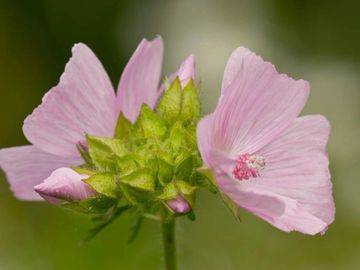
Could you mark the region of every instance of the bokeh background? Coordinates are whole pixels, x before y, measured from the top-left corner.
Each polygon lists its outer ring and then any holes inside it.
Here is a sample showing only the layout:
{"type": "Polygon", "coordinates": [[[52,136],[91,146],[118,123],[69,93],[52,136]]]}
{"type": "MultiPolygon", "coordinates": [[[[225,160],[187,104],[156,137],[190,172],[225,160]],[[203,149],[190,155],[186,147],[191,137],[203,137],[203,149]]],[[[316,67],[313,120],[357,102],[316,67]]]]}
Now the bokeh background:
{"type": "MultiPolygon", "coordinates": [[[[304,113],[327,115],[333,125],[329,146],[335,199],[337,208],[336,220],[324,236],[307,236],[296,233],[284,233],[244,211],[242,224],[235,221],[216,196],[203,191],[199,196],[196,222],[180,219],[178,229],[180,269],[192,270],[271,269],[315,270],[330,269],[360,269],[360,168],[359,164],[360,142],[360,1],[305,0],[193,1],[128,1],[112,0],[102,1],[48,0],[0,0],[0,148],[28,144],[21,131],[23,119],[39,104],[44,93],[57,82],[69,57],[72,45],[80,41],[89,45],[101,60],[115,85],[126,62],[142,37],[151,38],[160,33],[165,41],[164,75],[176,69],[181,60],[191,53],[195,53],[198,61],[198,73],[203,82],[202,98],[206,114],[213,109],[219,94],[223,70],[229,55],[238,45],[247,46],[275,64],[280,71],[311,82],[312,92],[304,113]]],[[[18,202],[10,192],[4,174],[0,173],[0,270],[125,269],[162,269],[160,235],[158,223],[146,221],[138,239],[131,245],[127,244],[128,231],[132,224],[130,216],[124,216],[88,244],[81,246],[80,241],[92,225],[87,217],[62,210],[45,203],[18,202]]]]}

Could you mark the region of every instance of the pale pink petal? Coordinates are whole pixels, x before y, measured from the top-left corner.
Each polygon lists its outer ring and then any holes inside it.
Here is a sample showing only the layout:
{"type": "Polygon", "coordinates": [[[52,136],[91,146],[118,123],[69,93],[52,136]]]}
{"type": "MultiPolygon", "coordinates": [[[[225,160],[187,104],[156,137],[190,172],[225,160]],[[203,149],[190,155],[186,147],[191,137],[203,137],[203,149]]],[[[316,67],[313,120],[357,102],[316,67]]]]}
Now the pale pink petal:
{"type": "Polygon", "coordinates": [[[259,151],[264,157],[266,161],[266,165],[263,177],[254,180],[254,184],[278,194],[292,198],[296,200],[310,213],[318,217],[328,224],[332,223],[334,219],[335,209],[332,193],[332,187],[331,178],[329,170],[329,162],[326,147],[330,130],[330,126],[325,117],[318,115],[311,115],[297,118],[291,126],[273,142],[259,151]]]}
{"type": "Polygon", "coordinates": [[[172,200],[170,200],[166,202],[169,207],[176,213],[183,214],[189,212],[191,209],[189,204],[183,197],[179,196],[178,197],[172,200]]]}
{"type": "Polygon", "coordinates": [[[307,82],[302,80],[294,80],[283,74],[279,74],[271,63],[263,61],[261,57],[244,48],[238,48],[231,56],[228,66],[224,75],[223,91],[215,112],[212,126],[211,145],[220,151],[227,153],[231,156],[235,156],[241,153],[250,152],[255,152],[271,141],[287,127],[301,111],[307,99],[309,91],[309,86],[307,82]]]}
{"type": "Polygon", "coordinates": [[[72,50],[73,55],[66,66],[65,71],[61,77],[59,84],[51,89],[43,98],[42,104],[34,110],[32,114],[25,119],[23,130],[28,140],[38,148],[49,153],[65,157],[79,157],[76,144],[84,141],[85,132],[94,135],[108,137],[113,135],[117,119],[117,113],[115,104],[116,100],[114,91],[110,81],[102,65],[95,55],[86,45],[79,43],[74,46],[72,50]]]}
{"type": "Polygon", "coordinates": [[[81,175],[69,168],[60,168],[55,170],[51,175],[40,184],[34,187],[34,190],[41,196],[48,201],[53,204],[59,204],[60,200],[71,201],[80,201],[92,197],[96,196],[97,193],[90,186],[81,180],[88,178],[88,175],[81,175]]]}
{"type": "Polygon", "coordinates": [[[326,149],[330,128],[328,121],[323,116],[306,116],[296,119],[290,127],[275,140],[268,145],[261,149],[257,153],[265,158],[266,165],[264,175],[256,178],[240,181],[232,177],[231,168],[224,166],[225,162],[219,161],[217,166],[227,173],[227,177],[218,177],[219,185],[223,191],[229,195],[235,202],[279,228],[286,231],[296,230],[305,233],[313,234],[324,231],[330,223],[334,221],[335,208],[332,193],[332,185],[328,165],[329,164],[326,149]],[[272,212],[266,207],[279,208],[273,202],[274,198],[285,206],[280,215],[272,212]],[[255,199],[256,203],[252,204],[255,199]]]}
{"type": "Polygon", "coordinates": [[[61,167],[81,164],[81,159],[62,158],[42,151],[33,146],[22,146],[20,147],[16,147],[1,149],[0,152],[0,166],[4,171],[10,184],[10,187],[16,197],[22,200],[42,200],[40,196],[34,191],[34,186],[39,184],[43,181],[55,170],[61,167]]]}
{"type": "MultiPolygon", "coordinates": [[[[175,79],[178,75],[182,87],[186,86],[190,79],[192,79],[196,82],[196,67],[195,56],[192,54],[186,58],[182,63],[178,70],[167,77],[168,83],[171,84],[175,79]]],[[[163,92],[165,88],[165,84],[163,83],[160,87],[160,91],[163,92]]]]}
{"type": "Polygon", "coordinates": [[[138,115],[142,104],[145,103],[153,108],[155,105],[161,93],[159,90],[159,83],[160,79],[163,54],[163,42],[160,36],[150,41],[143,39],[132,56],[125,68],[121,76],[117,92],[117,106],[131,122],[134,122],[138,115]]]}
{"type": "Polygon", "coordinates": [[[223,192],[224,192],[237,204],[241,207],[265,220],[274,226],[286,232],[294,231],[298,231],[303,233],[312,235],[326,230],[328,224],[319,218],[307,211],[301,203],[291,198],[267,191],[266,189],[255,189],[251,187],[241,185],[237,180],[231,179],[226,175],[217,175],[217,181],[223,192]]]}
{"type": "Polygon", "coordinates": [[[214,114],[209,114],[202,118],[198,123],[196,132],[197,134],[197,141],[200,153],[201,153],[202,160],[204,161],[206,165],[210,167],[215,167],[213,166],[217,164],[213,164],[212,159],[211,151],[216,149],[215,148],[211,143],[212,143],[212,132],[214,132],[213,128],[214,122],[213,123],[214,118],[214,114]]]}
{"type": "Polygon", "coordinates": [[[185,87],[190,80],[191,79],[195,80],[196,76],[196,70],[195,57],[192,53],[188,58],[184,60],[176,74],[178,76],[181,83],[182,87],[185,87]]]}

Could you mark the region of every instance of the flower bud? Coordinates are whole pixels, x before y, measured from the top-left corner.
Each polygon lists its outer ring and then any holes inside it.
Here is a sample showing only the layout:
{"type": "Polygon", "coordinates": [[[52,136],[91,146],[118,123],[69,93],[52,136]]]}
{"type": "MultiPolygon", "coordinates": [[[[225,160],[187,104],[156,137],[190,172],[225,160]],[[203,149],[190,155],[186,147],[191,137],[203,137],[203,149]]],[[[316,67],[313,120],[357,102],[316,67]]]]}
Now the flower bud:
{"type": "Polygon", "coordinates": [[[170,200],[166,202],[169,207],[176,213],[180,214],[184,214],[190,211],[191,209],[190,205],[189,204],[182,196],[178,195],[175,199],[170,200]]]}
{"type": "Polygon", "coordinates": [[[96,191],[92,189],[89,185],[82,181],[89,176],[79,174],[73,170],[69,168],[59,168],[52,173],[44,182],[34,187],[34,190],[42,197],[49,202],[56,205],[60,204],[60,200],[71,201],[80,201],[97,195],[96,191]]]}

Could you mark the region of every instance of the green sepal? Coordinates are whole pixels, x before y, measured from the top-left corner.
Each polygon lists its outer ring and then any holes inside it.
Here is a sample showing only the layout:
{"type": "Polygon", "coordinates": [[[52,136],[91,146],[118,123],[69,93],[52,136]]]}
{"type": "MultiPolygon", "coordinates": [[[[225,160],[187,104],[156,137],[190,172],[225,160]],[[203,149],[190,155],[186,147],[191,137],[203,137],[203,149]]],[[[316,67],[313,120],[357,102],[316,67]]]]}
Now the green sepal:
{"type": "Polygon", "coordinates": [[[200,118],[201,112],[201,107],[200,100],[197,89],[193,80],[192,78],[185,87],[182,94],[182,104],[180,116],[180,119],[184,121],[198,120],[200,118]]]}
{"type": "Polygon", "coordinates": [[[79,144],[76,144],[77,149],[79,152],[84,161],[89,164],[92,164],[92,160],[88,151],[85,146],[84,147],[81,143],[77,143],[79,144]]]}
{"type": "Polygon", "coordinates": [[[196,147],[196,143],[191,137],[183,125],[181,121],[174,123],[170,131],[169,137],[167,142],[170,146],[172,150],[176,151],[180,151],[183,149],[195,148],[196,147]]]}
{"type": "Polygon", "coordinates": [[[132,187],[146,191],[150,192],[154,192],[155,190],[155,180],[152,174],[147,170],[140,170],[132,173],[121,178],[121,183],[123,183],[132,187]]]}
{"type": "Polygon", "coordinates": [[[194,167],[194,163],[192,155],[187,155],[189,154],[184,153],[184,155],[179,156],[179,159],[175,161],[177,163],[175,171],[176,177],[179,179],[189,180],[193,172],[194,167]]]}
{"type": "Polygon", "coordinates": [[[90,198],[77,202],[65,202],[65,201],[61,203],[61,206],[65,208],[70,209],[74,211],[86,214],[102,214],[106,212],[107,211],[117,203],[117,200],[104,196],[98,196],[94,198],[90,198]]]}
{"type": "Polygon", "coordinates": [[[157,178],[162,186],[164,186],[168,184],[173,179],[174,171],[173,166],[163,159],[159,157],[156,159],[157,171],[157,178]]]}
{"type": "Polygon", "coordinates": [[[167,129],[167,125],[165,121],[151,109],[148,105],[144,103],[141,108],[141,110],[139,118],[143,133],[146,139],[147,138],[153,137],[160,138],[166,133],[167,129]]]}
{"type": "Polygon", "coordinates": [[[125,139],[129,137],[131,130],[132,125],[130,121],[125,117],[122,111],[121,111],[119,115],[115,131],[115,136],[113,137],[120,139],[125,139]]]}
{"type": "Polygon", "coordinates": [[[199,186],[200,185],[206,187],[213,193],[217,193],[219,190],[217,186],[214,174],[212,170],[208,168],[204,167],[201,167],[197,169],[197,172],[201,174],[199,175],[194,175],[194,180],[196,180],[199,186]]]}
{"type": "Polygon", "coordinates": [[[176,185],[179,190],[180,191],[182,195],[186,196],[189,195],[193,195],[198,188],[199,187],[193,186],[187,182],[180,180],[176,180],[176,185]]]}
{"type": "Polygon", "coordinates": [[[139,215],[138,216],[135,221],[135,222],[132,226],[130,230],[131,230],[130,236],[129,236],[128,240],[128,244],[130,244],[135,240],[138,235],[139,231],[140,231],[143,220],[143,216],[139,215]]]}
{"type": "Polygon", "coordinates": [[[91,176],[85,180],[83,181],[90,185],[93,189],[99,193],[109,197],[116,198],[117,196],[117,185],[116,176],[112,174],[108,173],[98,173],[100,174],[95,174],[91,176]]]}
{"type": "Polygon", "coordinates": [[[189,220],[194,221],[196,220],[196,217],[194,212],[192,208],[186,215],[189,219],[189,220]]]}
{"type": "Polygon", "coordinates": [[[190,182],[197,186],[202,187],[207,189],[212,193],[217,195],[218,189],[208,177],[201,173],[197,171],[193,172],[193,173],[190,178],[190,182]]]}
{"type": "Polygon", "coordinates": [[[195,207],[194,206],[196,197],[195,198],[195,193],[198,189],[198,187],[197,186],[193,186],[187,182],[179,180],[177,180],[176,183],[176,185],[182,195],[186,201],[190,204],[191,208],[195,207]]]}
{"type": "Polygon", "coordinates": [[[185,198],[186,199],[194,194],[198,187],[192,185],[184,181],[180,180],[175,180],[164,187],[162,194],[157,197],[161,200],[166,201],[174,199],[179,195],[185,198]]]}
{"type": "Polygon", "coordinates": [[[86,137],[87,143],[89,148],[89,152],[91,159],[97,168],[102,171],[116,171],[117,167],[116,157],[126,154],[128,151],[124,142],[124,141],[119,139],[103,138],[92,136],[87,134],[86,137]]]}
{"type": "Polygon", "coordinates": [[[216,184],[215,176],[212,170],[208,168],[203,167],[196,170],[205,176],[206,176],[210,183],[215,186],[219,193],[222,200],[224,204],[229,210],[235,218],[239,221],[241,221],[240,212],[240,207],[234,202],[224,193],[220,191],[216,184]]]}
{"type": "Polygon", "coordinates": [[[143,164],[141,156],[135,153],[130,153],[125,155],[124,155],[121,157],[117,157],[116,162],[117,160],[117,165],[120,171],[119,174],[122,177],[126,175],[128,175],[134,172],[135,171],[139,170],[139,169],[143,164]]]}
{"type": "Polygon", "coordinates": [[[179,193],[177,188],[174,183],[175,182],[171,182],[165,186],[162,193],[158,197],[158,199],[165,201],[171,200],[176,198],[177,197],[179,193]]]}
{"type": "Polygon", "coordinates": [[[222,200],[225,205],[229,210],[235,218],[237,220],[241,222],[242,220],[241,221],[240,211],[240,207],[228,197],[225,193],[221,192],[219,192],[220,196],[222,200]]]}
{"type": "Polygon", "coordinates": [[[90,176],[95,174],[98,173],[95,169],[87,166],[87,164],[82,164],[84,165],[76,166],[71,166],[70,168],[77,172],[77,173],[82,174],[88,175],[90,176]]]}
{"type": "Polygon", "coordinates": [[[124,183],[120,181],[118,185],[124,197],[131,205],[135,205],[141,209],[143,212],[147,209],[152,207],[154,202],[154,196],[152,192],[134,187],[126,183],[124,183]]]}
{"type": "Polygon", "coordinates": [[[156,111],[165,119],[170,123],[175,122],[178,118],[180,114],[181,110],[182,94],[182,89],[180,81],[178,77],[176,77],[176,78],[172,83],[168,89],[166,89],[159,102],[157,106],[156,111]]]}
{"type": "Polygon", "coordinates": [[[87,242],[93,238],[110,224],[114,221],[121,215],[127,211],[131,207],[127,205],[123,205],[125,206],[118,207],[114,207],[107,212],[101,219],[101,223],[94,227],[95,228],[90,229],[87,235],[82,241],[82,243],[83,243],[87,242]]]}

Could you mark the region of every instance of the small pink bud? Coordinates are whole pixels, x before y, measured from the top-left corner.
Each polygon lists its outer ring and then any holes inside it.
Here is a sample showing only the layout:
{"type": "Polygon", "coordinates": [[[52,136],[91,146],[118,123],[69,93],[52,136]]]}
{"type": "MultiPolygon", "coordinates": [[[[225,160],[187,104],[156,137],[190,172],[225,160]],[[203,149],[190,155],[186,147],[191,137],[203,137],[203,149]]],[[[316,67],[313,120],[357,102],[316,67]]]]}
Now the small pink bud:
{"type": "Polygon", "coordinates": [[[97,193],[87,184],[82,181],[88,177],[87,175],[81,175],[69,168],[59,168],[52,173],[44,182],[34,187],[34,190],[42,197],[49,202],[53,204],[58,205],[60,200],[73,201],[80,201],[90,197],[96,196],[97,193]]]}
{"type": "Polygon", "coordinates": [[[166,202],[169,207],[175,212],[180,214],[184,214],[190,211],[191,208],[189,204],[183,197],[179,196],[177,198],[170,200],[166,202]]]}

